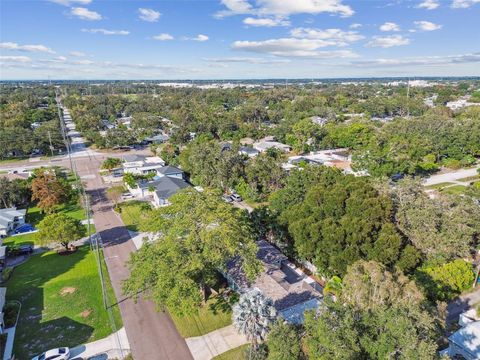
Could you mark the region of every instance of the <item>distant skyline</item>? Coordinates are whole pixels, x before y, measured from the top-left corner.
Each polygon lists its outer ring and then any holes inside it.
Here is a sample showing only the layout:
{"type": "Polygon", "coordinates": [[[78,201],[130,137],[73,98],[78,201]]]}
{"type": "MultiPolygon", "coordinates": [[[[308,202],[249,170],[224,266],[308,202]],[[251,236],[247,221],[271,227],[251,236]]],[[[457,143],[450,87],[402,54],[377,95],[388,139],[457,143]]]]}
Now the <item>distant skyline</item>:
{"type": "Polygon", "coordinates": [[[402,0],[380,1],[304,0],[205,0],[178,1],[68,0],[0,0],[0,80],[29,79],[215,79],[377,77],[438,76],[480,76],[480,0],[402,0]]]}

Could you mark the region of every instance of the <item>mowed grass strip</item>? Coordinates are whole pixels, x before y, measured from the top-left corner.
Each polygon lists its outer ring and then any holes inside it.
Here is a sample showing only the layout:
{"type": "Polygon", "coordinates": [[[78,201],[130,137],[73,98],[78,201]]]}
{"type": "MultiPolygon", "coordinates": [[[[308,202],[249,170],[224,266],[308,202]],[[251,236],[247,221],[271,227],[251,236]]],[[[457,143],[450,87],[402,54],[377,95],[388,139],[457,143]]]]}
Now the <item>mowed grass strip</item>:
{"type": "Polygon", "coordinates": [[[232,323],[232,312],[230,306],[223,301],[220,297],[213,297],[208,299],[205,305],[199,309],[197,314],[186,316],[179,316],[172,314],[170,314],[179,332],[184,338],[200,336],[229,325],[232,323]]]}
{"type": "MultiPolygon", "coordinates": [[[[11,277],[4,286],[7,286],[7,300],[21,300],[22,307],[15,337],[14,353],[17,359],[29,359],[35,355],[51,348],[63,346],[71,347],[103,338],[112,333],[112,329],[108,314],[103,305],[102,294],[95,253],[90,250],[89,246],[83,246],[75,253],[68,255],[59,255],[55,252],[48,252],[32,256],[27,262],[15,268],[11,277]]],[[[122,326],[121,319],[118,308],[115,304],[112,308],[117,329],[122,326]]],[[[109,296],[109,304],[116,303],[103,261],[109,296]]]]}
{"type": "Polygon", "coordinates": [[[247,349],[251,345],[247,344],[246,344],[239,347],[232,349],[213,358],[213,360],[242,360],[247,359],[246,354],[247,349]]]}
{"type": "Polygon", "coordinates": [[[121,203],[118,205],[121,217],[123,222],[128,230],[138,232],[139,228],[140,220],[143,214],[144,214],[152,208],[148,202],[140,201],[132,200],[134,201],[129,201],[121,203]]]}

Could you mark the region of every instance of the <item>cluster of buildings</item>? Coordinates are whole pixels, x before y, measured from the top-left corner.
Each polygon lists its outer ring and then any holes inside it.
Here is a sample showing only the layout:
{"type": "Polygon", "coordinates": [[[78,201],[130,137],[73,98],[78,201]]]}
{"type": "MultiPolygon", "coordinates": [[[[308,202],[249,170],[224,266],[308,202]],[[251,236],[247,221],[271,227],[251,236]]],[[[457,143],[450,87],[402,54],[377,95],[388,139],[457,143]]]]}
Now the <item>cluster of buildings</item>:
{"type": "Polygon", "coordinates": [[[472,106],[480,106],[480,103],[469,102],[470,98],[470,96],[466,96],[454,101],[450,101],[446,103],[446,107],[450,108],[453,111],[459,110],[465,107],[472,106]]]}
{"type": "Polygon", "coordinates": [[[130,193],[137,198],[150,201],[154,207],[169,206],[169,198],[181,190],[191,186],[186,180],[185,174],[181,169],[171,166],[166,166],[164,161],[159,156],[150,157],[138,155],[126,155],[123,159],[122,169],[124,174],[130,173],[138,177],[135,187],[127,186],[130,193]]]}

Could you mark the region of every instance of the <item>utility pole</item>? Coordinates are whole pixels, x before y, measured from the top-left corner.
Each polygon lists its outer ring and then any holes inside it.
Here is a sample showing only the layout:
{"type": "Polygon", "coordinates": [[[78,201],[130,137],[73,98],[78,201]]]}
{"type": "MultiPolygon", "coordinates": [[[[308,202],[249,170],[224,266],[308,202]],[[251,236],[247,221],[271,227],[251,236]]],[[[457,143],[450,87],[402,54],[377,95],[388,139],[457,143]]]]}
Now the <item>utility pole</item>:
{"type": "Polygon", "coordinates": [[[53,151],[54,148],[52,144],[51,133],[52,132],[48,131],[48,135],[49,139],[50,147],[52,157],[54,156],[53,151]]]}

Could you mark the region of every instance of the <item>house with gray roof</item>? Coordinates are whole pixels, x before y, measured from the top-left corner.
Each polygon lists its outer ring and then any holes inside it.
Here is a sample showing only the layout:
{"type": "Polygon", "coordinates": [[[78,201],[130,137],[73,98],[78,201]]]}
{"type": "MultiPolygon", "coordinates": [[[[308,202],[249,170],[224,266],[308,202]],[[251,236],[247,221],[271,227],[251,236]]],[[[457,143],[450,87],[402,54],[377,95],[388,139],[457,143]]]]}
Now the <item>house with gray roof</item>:
{"type": "Polygon", "coordinates": [[[323,296],[323,288],[311,278],[306,275],[292,264],[284,254],[274,246],[264,240],[257,241],[258,248],[257,257],[263,264],[264,270],[253,282],[248,281],[242,267],[242,261],[237,257],[230,260],[226,265],[226,269],[222,271],[230,287],[237,292],[242,293],[254,288],[260,290],[264,295],[272,300],[274,305],[280,316],[292,323],[302,323],[304,311],[318,308],[318,306],[323,296]]]}
{"type": "Polygon", "coordinates": [[[0,209],[0,237],[4,237],[8,236],[10,232],[11,232],[21,225],[25,224],[26,209],[17,210],[15,207],[0,209]]]}
{"type": "Polygon", "coordinates": [[[191,185],[182,179],[166,176],[157,181],[153,195],[153,204],[155,207],[168,206],[170,203],[169,198],[181,190],[191,186],[191,185]]]}

